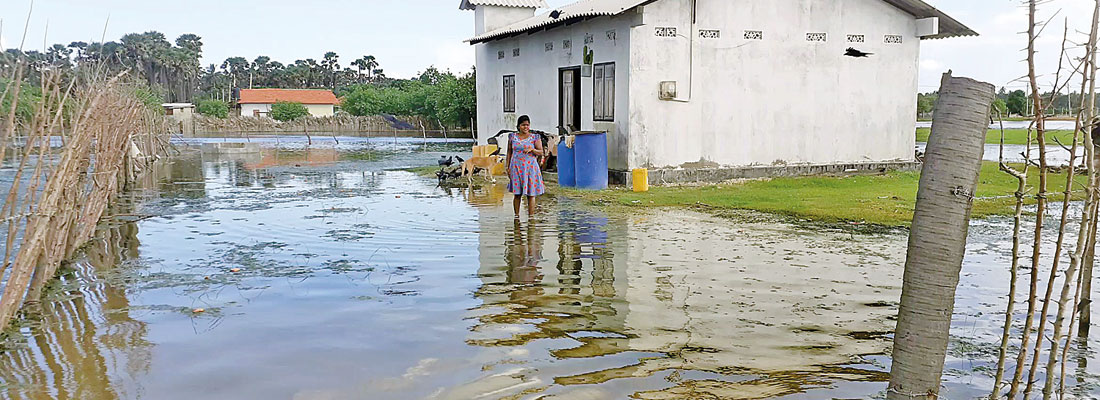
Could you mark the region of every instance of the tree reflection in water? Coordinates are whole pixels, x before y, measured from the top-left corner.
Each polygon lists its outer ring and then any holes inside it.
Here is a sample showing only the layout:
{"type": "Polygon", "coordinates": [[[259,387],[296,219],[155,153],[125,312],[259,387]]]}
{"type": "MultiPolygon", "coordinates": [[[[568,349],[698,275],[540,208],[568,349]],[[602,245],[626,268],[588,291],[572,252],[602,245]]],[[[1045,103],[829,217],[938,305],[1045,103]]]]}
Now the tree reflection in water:
{"type": "Polygon", "coordinates": [[[138,242],[136,222],[118,222],[105,224],[98,232],[97,237],[85,251],[85,256],[71,264],[66,272],[48,290],[43,302],[28,310],[28,318],[20,342],[0,353],[0,373],[8,387],[5,399],[64,399],[83,398],[106,399],[139,397],[142,389],[136,383],[150,368],[152,344],[147,341],[147,325],[130,317],[126,287],[121,281],[104,277],[118,275],[118,268],[127,268],[126,262],[137,257],[138,242]]]}
{"type": "Polygon", "coordinates": [[[0,390],[6,391],[4,399],[108,399],[141,397],[143,390],[139,383],[150,370],[153,344],[147,340],[148,326],[131,316],[127,285],[139,253],[137,205],[148,195],[186,199],[205,198],[205,188],[199,154],[191,154],[153,165],[148,173],[139,176],[130,191],[119,195],[108,212],[112,217],[100,223],[95,238],[46,290],[42,299],[27,309],[20,335],[10,338],[0,353],[0,390]]]}

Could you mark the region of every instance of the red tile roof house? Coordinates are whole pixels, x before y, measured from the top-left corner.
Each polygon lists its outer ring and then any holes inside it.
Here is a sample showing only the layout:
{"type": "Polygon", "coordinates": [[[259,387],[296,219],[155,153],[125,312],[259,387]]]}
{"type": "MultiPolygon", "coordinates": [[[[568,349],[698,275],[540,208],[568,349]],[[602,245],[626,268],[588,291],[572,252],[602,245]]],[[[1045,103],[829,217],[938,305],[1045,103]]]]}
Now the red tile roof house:
{"type": "Polygon", "coordinates": [[[311,116],[316,117],[334,116],[335,106],[340,104],[340,100],[330,90],[290,89],[241,89],[239,98],[240,116],[269,117],[272,105],[281,101],[302,103],[309,111],[311,116]]]}

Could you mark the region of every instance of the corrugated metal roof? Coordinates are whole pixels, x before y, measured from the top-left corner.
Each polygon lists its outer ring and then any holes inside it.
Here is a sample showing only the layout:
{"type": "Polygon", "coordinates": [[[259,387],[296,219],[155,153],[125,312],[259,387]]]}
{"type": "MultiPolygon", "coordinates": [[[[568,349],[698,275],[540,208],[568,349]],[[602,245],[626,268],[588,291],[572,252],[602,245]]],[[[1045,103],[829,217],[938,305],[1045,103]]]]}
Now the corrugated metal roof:
{"type": "Polygon", "coordinates": [[[460,9],[465,10],[473,10],[476,6],[481,5],[512,7],[548,8],[548,5],[545,0],[463,0],[460,5],[460,9]]]}
{"type": "Polygon", "coordinates": [[[930,39],[947,38],[965,36],[977,36],[978,33],[924,1],[920,0],[882,0],[891,5],[918,18],[939,17],[939,33],[935,35],[923,37],[923,39],[930,39]]]}
{"type": "MultiPolygon", "coordinates": [[[[551,12],[543,13],[474,37],[465,41],[475,44],[489,41],[558,24],[563,24],[580,19],[601,16],[613,16],[657,0],[582,0],[555,10],[561,14],[556,18],[551,18],[551,12]]],[[[962,36],[977,36],[976,32],[922,0],[882,0],[918,18],[939,17],[939,34],[922,38],[924,39],[946,38],[962,36]]],[[[474,2],[504,2],[509,1],[520,2],[525,0],[463,0],[474,2]]]]}
{"type": "Polygon", "coordinates": [[[551,12],[544,13],[491,31],[467,40],[472,44],[493,40],[505,36],[537,29],[556,24],[562,24],[572,21],[589,17],[617,15],[641,5],[652,2],[657,0],[582,0],[557,9],[560,15],[556,18],[551,17],[551,12]]]}

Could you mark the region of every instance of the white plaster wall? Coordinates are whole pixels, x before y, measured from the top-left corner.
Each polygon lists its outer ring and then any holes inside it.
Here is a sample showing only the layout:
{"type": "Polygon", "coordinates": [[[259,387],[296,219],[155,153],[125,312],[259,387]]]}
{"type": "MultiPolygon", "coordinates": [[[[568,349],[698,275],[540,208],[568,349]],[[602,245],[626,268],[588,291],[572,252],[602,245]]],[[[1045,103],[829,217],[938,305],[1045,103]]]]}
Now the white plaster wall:
{"type": "MultiPolygon", "coordinates": [[[[269,116],[272,104],[241,104],[241,116],[248,117],[254,116],[254,110],[259,110],[262,116],[269,116]]],[[[308,104],[305,105],[311,116],[316,117],[334,116],[334,105],[320,105],[308,104]]]]}
{"type": "Polygon", "coordinates": [[[559,68],[581,66],[586,34],[592,34],[594,42],[588,45],[594,52],[594,64],[616,62],[616,101],[614,122],[593,122],[593,81],[591,77],[581,77],[581,130],[604,130],[608,132],[609,152],[609,166],[613,169],[626,169],[629,144],[630,82],[628,72],[630,68],[630,31],[638,14],[629,13],[615,17],[603,17],[530,35],[524,34],[515,37],[476,45],[477,70],[478,134],[481,144],[502,129],[514,129],[519,116],[525,114],[531,116],[533,129],[556,133],[559,115],[559,68]],[[503,113],[503,79],[505,75],[516,75],[516,113],[503,113]],[[563,49],[563,42],[566,38],[572,41],[572,49],[563,49]],[[545,46],[548,41],[554,44],[554,50],[547,52],[545,46]],[[615,30],[615,40],[608,39],[607,31],[615,30]],[[520,57],[513,57],[513,49],[520,48],[520,57]],[[505,59],[498,59],[498,51],[505,51],[505,59]]]}
{"type": "Polygon", "coordinates": [[[699,39],[691,24],[691,0],[662,0],[644,7],[643,24],[633,28],[630,69],[630,167],[675,167],[687,164],[739,166],[757,164],[860,162],[912,159],[919,48],[915,18],[879,0],[698,0],[696,29],[720,29],[720,39],[699,39]],[[665,80],[678,81],[680,98],[691,96],[689,103],[658,100],[658,84],[665,80]],[[655,28],[665,26],[678,27],[680,38],[655,37],[655,28]],[[875,54],[867,59],[842,56],[849,46],[875,54]],[[824,32],[829,35],[826,43],[806,42],[807,32],[824,32]],[[744,40],[744,30],[763,30],[763,41],[744,40]],[[866,43],[846,43],[847,34],[865,34],[866,43]],[[886,34],[904,36],[903,44],[884,44],[886,34]],[[694,50],[690,46],[687,34],[694,38],[694,50]]]}
{"type": "Polygon", "coordinates": [[[189,121],[193,118],[195,108],[191,107],[186,108],[181,108],[173,109],[173,114],[166,117],[175,121],[180,121],[184,122],[189,121]]]}
{"type": "Polygon", "coordinates": [[[254,117],[254,110],[259,110],[262,116],[265,116],[270,113],[271,108],[271,104],[241,104],[240,116],[245,117],[254,117]]]}
{"type": "Polygon", "coordinates": [[[533,8],[509,7],[480,5],[475,7],[475,34],[480,34],[500,28],[533,16],[536,10],[533,8]]]}
{"type": "Polygon", "coordinates": [[[325,105],[307,104],[306,107],[307,109],[313,117],[326,117],[334,115],[334,105],[325,105]]]}

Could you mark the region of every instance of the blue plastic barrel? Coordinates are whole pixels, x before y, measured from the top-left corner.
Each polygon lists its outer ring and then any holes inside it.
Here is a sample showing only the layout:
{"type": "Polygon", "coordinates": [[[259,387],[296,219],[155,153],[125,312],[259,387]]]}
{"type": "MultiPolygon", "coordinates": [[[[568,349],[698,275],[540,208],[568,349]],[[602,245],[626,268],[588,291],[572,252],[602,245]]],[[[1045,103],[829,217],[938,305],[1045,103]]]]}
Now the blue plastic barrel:
{"type": "Polygon", "coordinates": [[[575,153],[574,148],[567,147],[564,139],[558,146],[557,162],[558,184],[562,187],[576,187],[575,153]]]}
{"type": "Polygon", "coordinates": [[[577,224],[576,238],[579,243],[586,245],[590,245],[594,247],[604,247],[608,242],[608,234],[606,231],[608,222],[608,218],[602,218],[598,216],[587,214],[579,215],[580,219],[577,224]]]}
{"type": "Polygon", "coordinates": [[[608,188],[608,176],[607,143],[606,133],[597,133],[577,134],[574,148],[575,156],[575,171],[576,187],[591,190],[602,190],[608,188]]]}

